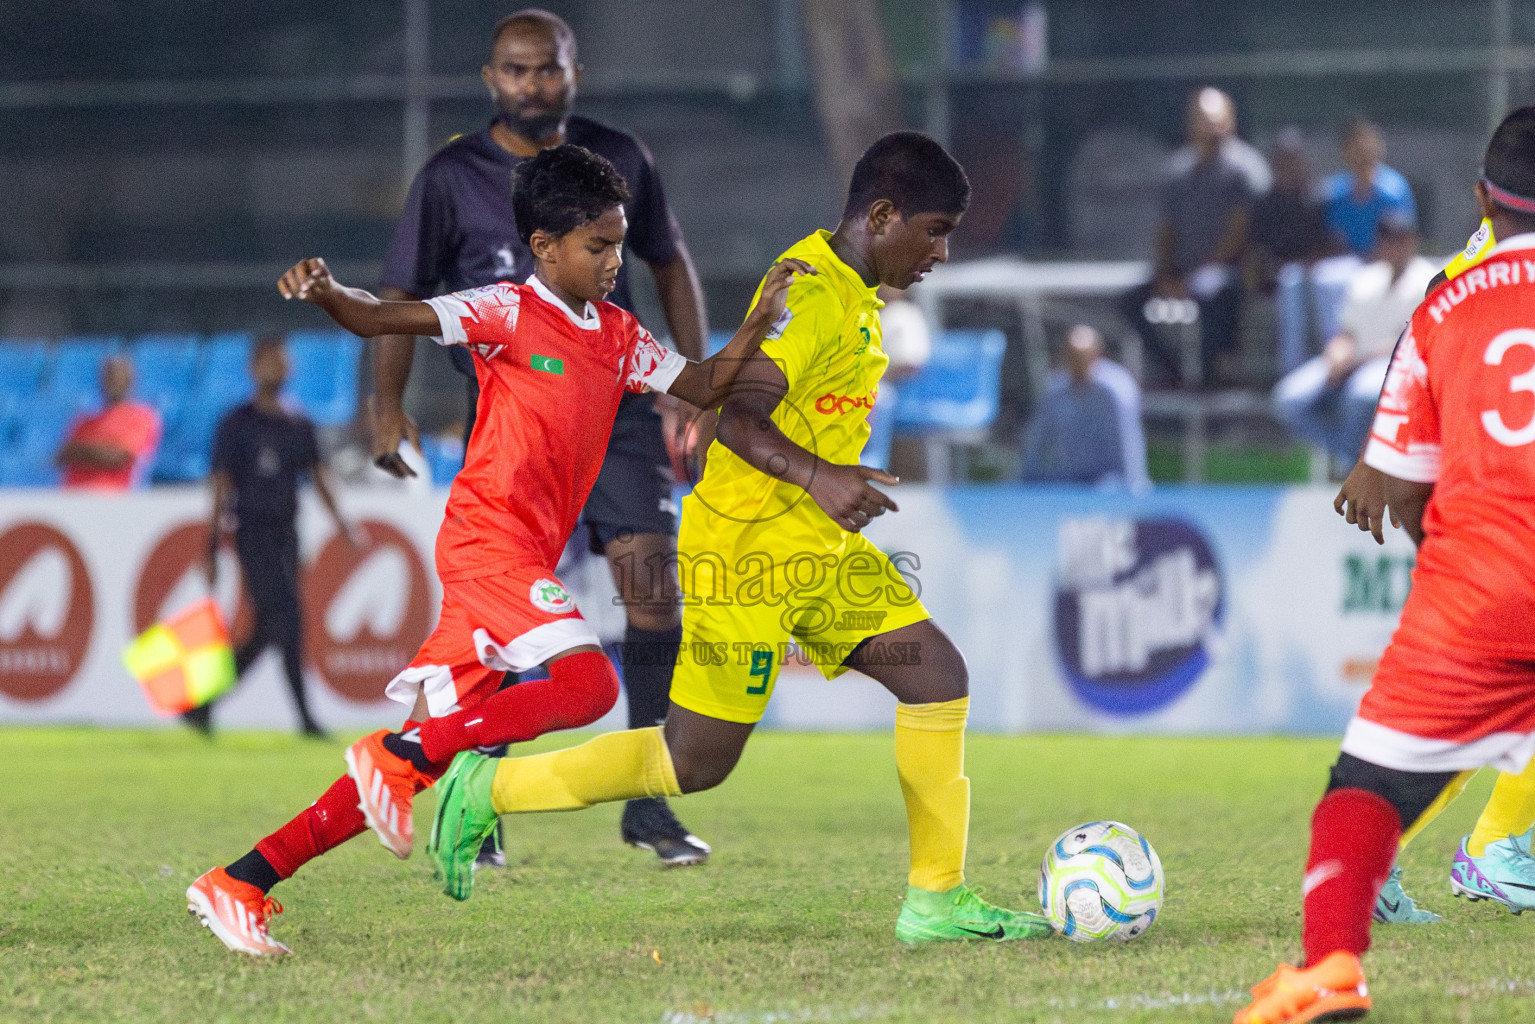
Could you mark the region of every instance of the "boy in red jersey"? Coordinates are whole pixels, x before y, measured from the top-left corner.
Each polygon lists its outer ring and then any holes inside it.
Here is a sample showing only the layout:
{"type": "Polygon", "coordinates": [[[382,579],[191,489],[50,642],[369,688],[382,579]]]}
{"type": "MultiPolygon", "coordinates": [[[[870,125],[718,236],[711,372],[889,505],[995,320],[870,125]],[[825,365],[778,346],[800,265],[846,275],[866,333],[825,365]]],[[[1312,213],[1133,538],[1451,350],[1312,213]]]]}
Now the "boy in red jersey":
{"type": "Polygon", "coordinates": [[[1253,990],[1254,1002],[1236,1014],[1236,1024],[1352,1019],[1367,1012],[1371,1004],[1358,958],[1369,946],[1372,908],[1394,860],[1399,837],[1461,772],[1490,765],[1514,774],[1523,771],[1535,749],[1535,539],[1535,333],[1535,107],[1523,107],[1506,117],[1490,141],[1475,195],[1501,243],[1475,267],[1433,289],[1416,312],[1392,362],[1364,461],[1385,475],[1385,501],[1420,549],[1402,620],[1347,731],[1329,786],[1312,819],[1312,845],[1303,883],[1305,966],[1283,966],[1253,990]]]}
{"type": "Polygon", "coordinates": [[[366,736],[346,751],[348,771],[315,803],[239,860],[202,875],[187,891],[189,907],[230,950],[278,956],[288,949],[270,937],[265,922],[282,908],[266,893],[304,863],[371,826],[395,856],[408,857],[412,844],[411,801],[463,749],[525,741],[545,732],[591,724],[612,708],[620,690],[616,672],[553,570],[597,476],[620,399],[625,391],[659,390],[701,407],[715,407],[780,316],[793,274],[815,272],[802,261],[786,260],[775,267],[755,307],[725,350],[698,364],[660,346],[630,313],[601,301],[614,288],[625,231],[626,184],[609,162],[579,147],[566,145],[544,151],[518,168],[512,195],[517,223],[538,264],[525,285],[501,283],[419,302],[387,302],[333,281],[322,259],[308,259],[289,270],[278,284],[283,296],[316,303],[342,326],[364,337],[393,334],[434,336],[472,351],[480,386],[476,430],[451,490],[435,553],[445,595],[438,624],[412,663],[387,685],[388,695],[414,709],[403,730],[366,736]],[[503,674],[543,665],[551,677],[497,691],[503,674]]]}

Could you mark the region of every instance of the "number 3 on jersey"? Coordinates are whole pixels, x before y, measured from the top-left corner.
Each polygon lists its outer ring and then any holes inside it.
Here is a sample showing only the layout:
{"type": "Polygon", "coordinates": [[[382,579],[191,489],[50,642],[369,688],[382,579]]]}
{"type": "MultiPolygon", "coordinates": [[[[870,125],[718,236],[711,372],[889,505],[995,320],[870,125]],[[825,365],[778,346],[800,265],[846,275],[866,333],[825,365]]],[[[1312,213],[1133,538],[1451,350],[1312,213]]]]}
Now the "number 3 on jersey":
{"type": "MultiPolygon", "coordinates": [[[[1518,428],[1511,428],[1504,420],[1500,411],[1492,409],[1481,412],[1481,421],[1484,428],[1495,441],[1507,447],[1519,447],[1535,442],[1535,411],[1528,422],[1518,428]]],[[[1535,352],[1535,329],[1515,328],[1501,333],[1492,340],[1482,358],[1487,366],[1501,366],[1509,349],[1523,347],[1535,352]]],[[[1512,377],[1509,382],[1509,392],[1514,394],[1524,392],[1535,396],[1535,366],[1529,370],[1512,377]]]]}
{"type": "Polygon", "coordinates": [[[766,693],[771,677],[774,655],[771,650],[752,650],[749,675],[759,681],[754,685],[747,685],[746,693],[752,695],[761,695],[766,693]]]}

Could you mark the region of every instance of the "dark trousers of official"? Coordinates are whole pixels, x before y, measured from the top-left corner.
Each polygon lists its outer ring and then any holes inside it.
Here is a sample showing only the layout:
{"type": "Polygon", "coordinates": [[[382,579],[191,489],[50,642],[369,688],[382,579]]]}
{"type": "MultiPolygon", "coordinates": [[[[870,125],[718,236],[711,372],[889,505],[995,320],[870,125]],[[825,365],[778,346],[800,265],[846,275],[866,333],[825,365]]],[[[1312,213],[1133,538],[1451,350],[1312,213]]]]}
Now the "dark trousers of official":
{"type": "Polygon", "coordinates": [[[303,671],[303,618],[300,600],[298,540],[296,530],[289,526],[267,527],[242,527],[235,533],[235,544],[246,589],[254,607],[255,626],[250,636],[235,651],[236,674],[241,677],[268,647],[276,646],[281,654],[285,673],[303,729],[319,731],[308,708],[303,671]]]}
{"type": "MultiPolygon", "coordinates": [[[[1235,352],[1240,326],[1242,292],[1240,286],[1229,286],[1218,291],[1208,299],[1197,299],[1202,379],[1207,386],[1215,381],[1217,354],[1235,352]]],[[[1157,361],[1170,377],[1169,383],[1183,384],[1182,354],[1169,346],[1165,329],[1149,322],[1145,315],[1145,307],[1152,294],[1152,286],[1148,283],[1126,292],[1121,301],[1121,309],[1143,340],[1144,350],[1157,361]]]]}

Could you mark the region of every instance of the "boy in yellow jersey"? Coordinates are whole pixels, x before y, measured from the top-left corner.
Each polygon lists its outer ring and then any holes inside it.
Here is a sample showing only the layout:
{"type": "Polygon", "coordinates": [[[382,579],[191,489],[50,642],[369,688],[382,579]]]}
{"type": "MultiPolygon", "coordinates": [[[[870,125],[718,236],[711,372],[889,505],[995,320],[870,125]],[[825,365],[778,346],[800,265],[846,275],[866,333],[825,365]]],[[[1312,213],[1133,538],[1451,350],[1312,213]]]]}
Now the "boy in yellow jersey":
{"type": "Polygon", "coordinates": [[[909,887],[895,930],[903,942],[1042,937],[1051,932],[1043,917],[988,905],[963,883],[970,786],[963,772],[963,741],[969,701],[965,660],[932,619],[890,560],[858,531],[896,504],[870,483],[896,484],[890,475],[857,464],[869,431],[866,418],[888,359],[880,348],[879,285],[906,289],[947,257],[947,238],[967,207],[970,187],[962,169],[934,140],[904,131],[879,139],[856,164],[841,222],[834,232],[819,231],[787,250],[818,270],[794,283],[776,330],[741,370],[721,413],[705,476],[685,504],[679,551],[685,593],[683,659],[674,676],[665,726],[605,734],[579,747],[515,760],[460,754],[443,781],[429,848],[449,896],[469,898],[475,853],[500,814],[567,809],[642,796],[679,795],[715,787],[728,776],[766,707],[790,640],[829,678],[853,668],[879,681],[897,697],[895,762],[908,813],[911,859],[909,887]]]}

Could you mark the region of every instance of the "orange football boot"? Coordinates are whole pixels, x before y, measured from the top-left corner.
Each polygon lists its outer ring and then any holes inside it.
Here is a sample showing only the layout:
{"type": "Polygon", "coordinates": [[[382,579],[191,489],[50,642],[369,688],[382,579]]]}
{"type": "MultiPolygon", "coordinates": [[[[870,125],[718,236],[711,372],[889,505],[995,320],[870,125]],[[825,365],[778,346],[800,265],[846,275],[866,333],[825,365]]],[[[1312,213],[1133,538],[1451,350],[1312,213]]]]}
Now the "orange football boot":
{"type": "Polygon", "coordinates": [[[216,867],[195,880],[186,892],[189,912],[195,916],[230,950],[257,956],[280,956],[290,952],[288,947],[272,938],[267,929],[267,923],[272,915],[283,911],[281,904],[270,898],[257,887],[230,877],[223,867],[216,867]]]}
{"type": "Polygon", "coordinates": [[[1233,1024],[1299,1024],[1303,1022],[1352,1020],[1364,1016],[1372,1007],[1360,961],[1356,955],[1343,949],[1328,954],[1313,967],[1302,969],[1284,963],[1268,978],[1251,989],[1255,1001],[1235,1014],[1233,1024]]]}
{"type": "Polygon", "coordinates": [[[349,775],[353,778],[360,796],[359,809],[363,812],[367,825],[375,832],[383,846],[400,859],[409,858],[413,844],[412,804],[414,795],[434,781],[417,770],[411,762],[388,751],[381,743],[390,730],[380,730],[358,740],[348,748],[344,755],[349,775]]]}

